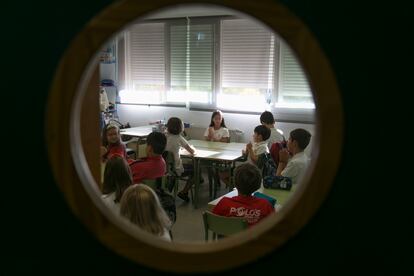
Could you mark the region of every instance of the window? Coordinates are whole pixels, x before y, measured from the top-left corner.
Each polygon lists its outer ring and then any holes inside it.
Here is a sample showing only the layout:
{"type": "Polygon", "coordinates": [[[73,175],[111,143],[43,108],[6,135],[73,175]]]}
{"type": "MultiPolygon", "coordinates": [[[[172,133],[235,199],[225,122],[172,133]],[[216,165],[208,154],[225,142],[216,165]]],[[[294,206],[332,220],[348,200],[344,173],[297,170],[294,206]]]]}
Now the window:
{"type": "Polygon", "coordinates": [[[167,101],[172,102],[187,102],[208,104],[212,104],[214,65],[214,23],[203,22],[195,20],[188,19],[186,23],[170,24],[170,34],[169,38],[170,42],[170,88],[167,92],[167,101]]]}
{"type": "Polygon", "coordinates": [[[127,77],[126,81],[127,89],[122,96],[121,101],[131,103],[158,103],[163,101],[165,86],[165,57],[164,52],[165,48],[164,37],[164,23],[145,23],[143,24],[137,24],[133,25],[127,34],[127,56],[126,60],[127,72],[127,77]]]}
{"type": "Polygon", "coordinates": [[[312,95],[305,75],[294,54],[279,36],[263,25],[253,20],[230,17],[221,18],[188,18],[135,24],[127,33],[126,56],[127,72],[126,76],[127,90],[121,100],[123,102],[149,104],[186,104],[191,107],[219,108],[225,110],[260,112],[266,109],[279,108],[314,108],[312,95]]]}
{"type": "Polygon", "coordinates": [[[287,45],[282,41],[280,41],[280,69],[279,71],[280,77],[278,98],[274,105],[281,107],[285,106],[286,107],[292,106],[293,107],[305,107],[310,108],[314,107],[312,94],[306,76],[301,68],[301,66],[293,53],[287,45]]]}
{"type": "Polygon", "coordinates": [[[233,20],[222,20],[221,25],[221,90],[217,97],[217,107],[227,109],[251,111],[262,111],[267,108],[271,101],[271,96],[273,91],[274,39],[271,32],[258,23],[245,19],[237,19],[233,20]]]}

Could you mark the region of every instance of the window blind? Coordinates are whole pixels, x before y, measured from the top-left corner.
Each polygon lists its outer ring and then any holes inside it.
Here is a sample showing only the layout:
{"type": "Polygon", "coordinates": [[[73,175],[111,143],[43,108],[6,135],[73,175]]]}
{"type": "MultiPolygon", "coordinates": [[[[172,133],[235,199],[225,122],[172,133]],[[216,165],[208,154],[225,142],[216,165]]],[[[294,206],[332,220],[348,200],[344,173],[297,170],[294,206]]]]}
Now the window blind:
{"type": "Polygon", "coordinates": [[[164,23],[142,23],[131,26],[130,33],[129,47],[130,51],[130,79],[134,90],[142,91],[147,90],[158,90],[164,87],[165,83],[165,69],[164,46],[164,23]]]}
{"type": "Polygon", "coordinates": [[[287,44],[282,41],[280,43],[280,72],[279,101],[284,102],[313,102],[311,91],[309,86],[307,78],[301,66],[296,57],[292,51],[287,44]]]}
{"type": "Polygon", "coordinates": [[[221,25],[221,67],[222,87],[234,87],[266,89],[273,87],[273,60],[274,45],[271,32],[263,26],[251,20],[245,19],[234,19],[230,20],[222,20],[221,25]]]}
{"type": "Polygon", "coordinates": [[[214,52],[213,24],[194,24],[190,23],[189,25],[170,25],[170,57],[171,79],[171,90],[191,91],[189,95],[191,99],[196,99],[191,95],[197,92],[212,92],[214,52]]]}

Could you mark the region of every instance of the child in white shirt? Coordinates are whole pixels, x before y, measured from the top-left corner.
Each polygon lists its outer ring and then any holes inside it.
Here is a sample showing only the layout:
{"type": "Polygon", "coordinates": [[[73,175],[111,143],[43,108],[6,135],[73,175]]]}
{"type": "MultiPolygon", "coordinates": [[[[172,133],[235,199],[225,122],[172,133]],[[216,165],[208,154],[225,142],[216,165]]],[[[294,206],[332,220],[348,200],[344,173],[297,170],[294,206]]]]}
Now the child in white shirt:
{"type": "Polygon", "coordinates": [[[261,114],[260,119],[261,124],[265,126],[270,129],[271,133],[270,132],[270,136],[267,141],[268,145],[269,150],[270,149],[273,143],[279,142],[283,142],[285,139],[282,132],[281,131],[276,129],[275,126],[275,121],[274,117],[272,113],[268,111],[266,111],[261,114]]]}
{"type": "Polygon", "coordinates": [[[309,159],[304,152],[309,143],[311,138],[311,134],[307,130],[303,129],[296,129],[290,132],[290,136],[287,142],[287,149],[282,149],[279,153],[279,163],[276,174],[277,176],[291,177],[293,185],[297,183],[306,170],[309,164],[309,159]],[[289,154],[293,156],[289,160],[289,154]]]}
{"type": "Polygon", "coordinates": [[[212,113],[211,121],[209,126],[206,130],[204,134],[204,136],[207,141],[222,142],[230,142],[230,138],[229,131],[226,126],[224,120],[222,112],[218,110],[217,110],[212,113]]]}
{"type": "Polygon", "coordinates": [[[191,180],[193,175],[193,166],[190,164],[183,164],[179,153],[181,146],[185,149],[191,154],[195,154],[196,150],[193,146],[189,144],[185,138],[181,135],[184,129],[184,126],[182,120],[176,117],[171,117],[167,123],[167,132],[166,136],[167,138],[167,142],[165,150],[171,152],[174,156],[175,163],[175,167],[177,175],[185,176],[189,176],[189,180],[187,181],[186,185],[183,190],[178,193],[178,197],[179,197],[187,202],[189,201],[188,192],[193,184],[191,180]]]}
{"type": "Polygon", "coordinates": [[[270,129],[263,125],[260,125],[255,127],[253,137],[253,142],[254,143],[250,142],[246,145],[246,148],[243,153],[247,154],[249,163],[251,163],[255,165],[257,165],[258,158],[261,154],[265,153],[269,153],[269,150],[267,144],[267,140],[269,139],[270,135],[270,129]]]}
{"type": "Polygon", "coordinates": [[[176,117],[171,117],[167,123],[167,134],[166,132],[167,142],[165,151],[171,151],[174,156],[176,171],[177,175],[181,175],[184,171],[184,167],[181,159],[179,153],[181,146],[185,149],[191,154],[195,154],[195,148],[187,142],[187,140],[181,135],[184,129],[184,126],[182,120],[176,117]]]}

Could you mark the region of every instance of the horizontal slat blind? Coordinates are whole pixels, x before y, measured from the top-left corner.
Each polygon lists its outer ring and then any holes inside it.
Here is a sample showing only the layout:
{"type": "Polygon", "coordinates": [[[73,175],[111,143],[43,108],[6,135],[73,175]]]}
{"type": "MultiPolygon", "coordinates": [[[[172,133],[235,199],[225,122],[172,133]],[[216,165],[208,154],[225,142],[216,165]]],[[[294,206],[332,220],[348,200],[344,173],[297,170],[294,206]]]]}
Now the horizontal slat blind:
{"type": "Polygon", "coordinates": [[[263,89],[272,88],[273,80],[273,45],[270,31],[263,26],[251,20],[245,19],[235,19],[233,20],[222,20],[221,27],[221,49],[222,87],[233,87],[256,88],[263,89]]]}
{"type": "Polygon", "coordinates": [[[304,101],[306,101],[305,99],[312,97],[310,88],[308,82],[307,78],[300,64],[296,58],[294,54],[287,44],[282,41],[280,43],[281,58],[280,56],[280,87],[279,94],[283,97],[283,101],[290,101],[285,98],[289,97],[298,98],[303,98],[304,101]]]}
{"type": "Polygon", "coordinates": [[[187,25],[172,25],[170,28],[170,56],[171,78],[171,88],[174,90],[186,90],[187,62],[187,25]]]}
{"type": "Polygon", "coordinates": [[[197,91],[212,92],[213,60],[213,25],[211,24],[196,25],[190,24],[188,33],[186,25],[172,25],[170,30],[171,64],[171,87],[175,89],[197,91]]]}
{"type": "Polygon", "coordinates": [[[189,50],[190,66],[190,88],[195,91],[212,92],[213,68],[213,54],[214,56],[213,47],[213,24],[201,24],[199,25],[190,25],[189,40],[190,46],[189,50]]]}
{"type": "Polygon", "coordinates": [[[144,87],[150,85],[164,86],[165,78],[164,38],[164,23],[145,23],[143,24],[137,24],[132,26],[130,30],[130,69],[131,69],[130,73],[132,83],[139,87],[144,87]]]}

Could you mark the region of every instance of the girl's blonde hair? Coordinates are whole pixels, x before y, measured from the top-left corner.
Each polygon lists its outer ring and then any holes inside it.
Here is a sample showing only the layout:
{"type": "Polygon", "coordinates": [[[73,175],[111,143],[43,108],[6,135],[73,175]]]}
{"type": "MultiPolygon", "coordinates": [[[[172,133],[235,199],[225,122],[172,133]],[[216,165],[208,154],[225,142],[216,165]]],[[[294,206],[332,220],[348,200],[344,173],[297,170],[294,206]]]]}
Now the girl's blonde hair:
{"type": "Polygon", "coordinates": [[[103,128],[102,133],[101,140],[102,138],[102,145],[106,147],[110,144],[109,143],[107,137],[107,132],[112,129],[116,129],[117,133],[120,134],[120,130],[118,126],[114,124],[108,124],[103,128]]]}
{"type": "Polygon", "coordinates": [[[165,229],[169,229],[171,226],[171,222],[161,205],[157,195],[155,193],[151,188],[143,184],[135,184],[126,189],[122,197],[120,209],[121,215],[125,217],[145,231],[161,237],[164,233],[165,229]]]}

